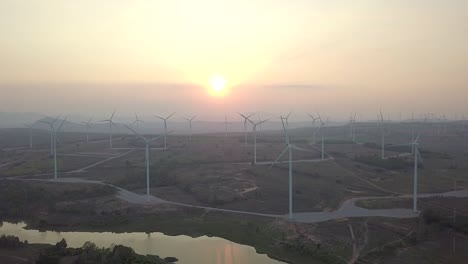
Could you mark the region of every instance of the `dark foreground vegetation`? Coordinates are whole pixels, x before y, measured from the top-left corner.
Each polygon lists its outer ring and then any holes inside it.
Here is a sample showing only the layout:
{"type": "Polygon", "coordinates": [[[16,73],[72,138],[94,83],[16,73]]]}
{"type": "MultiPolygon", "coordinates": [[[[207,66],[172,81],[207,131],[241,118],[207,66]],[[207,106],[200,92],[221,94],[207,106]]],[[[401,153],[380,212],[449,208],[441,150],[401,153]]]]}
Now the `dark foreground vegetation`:
{"type": "MultiPolygon", "coordinates": [[[[91,242],[87,242],[80,248],[68,248],[66,241],[63,239],[54,246],[40,247],[37,258],[30,261],[35,261],[36,264],[56,264],[60,263],[77,264],[128,264],[132,263],[139,264],[164,264],[177,262],[177,259],[173,257],[167,257],[163,259],[155,255],[148,255],[144,256],[135,253],[133,249],[120,245],[113,246],[112,248],[100,248],[91,242]]],[[[0,249],[17,250],[24,250],[29,248],[33,248],[37,245],[30,244],[26,241],[22,243],[16,236],[0,236],[0,249]]]]}

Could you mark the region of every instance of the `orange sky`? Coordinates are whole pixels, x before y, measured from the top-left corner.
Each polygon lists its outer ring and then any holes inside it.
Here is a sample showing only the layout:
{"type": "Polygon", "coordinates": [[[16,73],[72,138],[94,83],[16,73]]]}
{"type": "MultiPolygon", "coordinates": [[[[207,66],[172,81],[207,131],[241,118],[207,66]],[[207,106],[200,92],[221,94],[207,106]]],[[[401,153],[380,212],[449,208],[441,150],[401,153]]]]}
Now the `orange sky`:
{"type": "Polygon", "coordinates": [[[274,112],[294,110],[298,112],[321,110],[333,115],[346,116],[352,111],[369,113],[370,118],[381,107],[390,112],[421,112],[468,113],[464,99],[468,96],[468,25],[466,21],[468,2],[462,0],[440,1],[433,0],[395,1],[373,0],[351,1],[217,1],[213,0],[187,1],[112,1],[2,0],[0,6],[0,111],[79,112],[104,112],[116,108],[124,112],[138,112],[181,111],[211,115],[240,110],[274,112]],[[228,89],[223,97],[214,97],[205,91],[213,75],[225,76],[228,89]],[[167,84],[184,84],[182,87],[167,84]]]}

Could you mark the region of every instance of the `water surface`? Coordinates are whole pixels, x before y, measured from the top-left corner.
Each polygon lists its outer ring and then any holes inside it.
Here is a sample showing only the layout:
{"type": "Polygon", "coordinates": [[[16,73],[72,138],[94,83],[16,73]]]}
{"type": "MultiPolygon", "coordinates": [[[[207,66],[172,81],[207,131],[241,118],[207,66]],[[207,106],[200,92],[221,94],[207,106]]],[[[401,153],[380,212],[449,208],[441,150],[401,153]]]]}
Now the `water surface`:
{"type": "Polygon", "coordinates": [[[68,247],[78,248],[82,246],[85,242],[90,241],[94,243],[99,247],[108,247],[119,244],[131,247],[139,254],[147,254],[158,255],[162,257],[175,257],[179,259],[179,264],[193,264],[197,263],[210,264],[258,264],[283,263],[278,261],[271,259],[266,255],[257,253],[253,247],[238,244],[222,238],[205,236],[194,238],[182,235],[178,236],[169,236],[159,232],[151,233],[134,232],[130,233],[94,232],[55,232],[51,231],[41,232],[37,230],[32,230],[24,229],[26,223],[13,224],[4,221],[2,226],[0,226],[0,234],[11,235],[17,236],[22,241],[27,240],[31,243],[55,244],[63,238],[67,241],[68,247]]]}

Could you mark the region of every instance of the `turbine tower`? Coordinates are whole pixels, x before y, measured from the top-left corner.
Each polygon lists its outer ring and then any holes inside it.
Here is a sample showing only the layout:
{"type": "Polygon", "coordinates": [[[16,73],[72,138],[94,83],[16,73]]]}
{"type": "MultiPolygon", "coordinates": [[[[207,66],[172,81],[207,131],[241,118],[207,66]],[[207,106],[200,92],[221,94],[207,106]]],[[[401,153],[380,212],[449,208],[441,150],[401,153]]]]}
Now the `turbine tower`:
{"type": "Polygon", "coordinates": [[[149,139],[146,138],[137,133],[137,132],[128,126],[124,125],[125,127],[134,133],[137,137],[138,138],[142,139],[145,143],[145,157],[146,177],[146,183],[147,187],[146,196],[147,203],[149,202],[150,196],[150,179],[149,181],[150,173],[150,143],[155,140],[161,137],[162,135],[149,139]]]}
{"type": "Polygon", "coordinates": [[[288,119],[281,116],[280,117],[285,135],[285,142],[287,146],[286,147],[277,158],[271,165],[270,168],[272,168],[281,158],[286,152],[287,151],[289,155],[288,163],[289,165],[288,171],[289,175],[288,181],[289,205],[289,209],[288,216],[289,220],[293,220],[293,186],[292,165],[292,153],[293,149],[303,151],[309,151],[309,150],[296,147],[296,146],[290,143],[290,139],[289,137],[287,123],[284,121],[288,119]]]}
{"type": "Polygon", "coordinates": [[[313,144],[316,144],[316,133],[317,131],[315,126],[315,122],[318,120],[320,120],[320,118],[316,117],[315,118],[312,114],[308,113],[309,117],[310,116],[312,120],[313,137],[313,144]]]}
{"type": "Polygon", "coordinates": [[[175,112],[173,113],[167,117],[165,118],[155,115],[155,117],[160,119],[164,121],[164,149],[167,149],[167,120],[175,114],[175,112]]]}
{"type": "Polygon", "coordinates": [[[414,150],[414,164],[413,185],[413,210],[416,214],[418,212],[417,207],[418,180],[418,166],[420,163],[423,164],[423,160],[420,154],[419,149],[419,142],[420,134],[418,134],[416,138],[411,142],[406,144],[396,145],[394,146],[412,146],[414,150]]]}
{"type": "Polygon", "coordinates": [[[287,150],[289,154],[289,158],[288,162],[289,166],[288,170],[289,174],[288,183],[289,203],[289,207],[288,217],[291,221],[293,218],[293,196],[292,191],[293,193],[292,187],[293,183],[292,174],[292,150],[295,146],[290,144],[288,132],[287,127],[287,125],[285,125],[284,119],[287,119],[281,116],[280,117],[285,135],[286,147],[270,167],[270,168],[274,166],[284,154],[287,150]]]}
{"type": "Polygon", "coordinates": [[[419,134],[416,139],[410,144],[414,146],[414,169],[413,188],[413,211],[417,213],[417,193],[418,173],[418,166],[419,162],[423,163],[422,157],[421,156],[419,152],[419,144],[418,142],[419,138],[419,134]]]}
{"type": "Polygon", "coordinates": [[[131,125],[131,126],[136,125],[137,131],[139,127],[139,123],[145,122],[143,120],[139,119],[138,115],[137,114],[136,112],[135,114],[135,120],[131,125]]]}
{"type": "Polygon", "coordinates": [[[53,144],[54,138],[54,133],[53,128],[56,121],[60,118],[61,114],[59,114],[56,118],[51,121],[46,121],[40,120],[40,122],[44,123],[49,125],[50,129],[50,155],[53,155],[54,153],[54,149],[53,151],[54,146],[54,142],[53,144]]]}
{"type": "Polygon", "coordinates": [[[232,125],[233,124],[227,121],[227,117],[225,114],[225,123],[224,121],[225,129],[225,137],[229,136],[228,135],[228,125],[232,125]]]}
{"type": "Polygon", "coordinates": [[[356,117],[357,113],[354,113],[354,115],[351,115],[350,120],[350,132],[352,143],[354,144],[356,143],[355,138],[355,125],[356,117]]]}
{"type": "Polygon", "coordinates": [[[257,148],[256,143],[256,136],[257,126],[262,124],[269,120],[270,118],[267,119],[258,121],[259,122],[254,122],[250,119],[246,119],[253,125],[253,129],[254,147],[254,158],[253,165],[256,165],[257,162],[256,157],[257,148]]]}
{"type": "Polygon", "coordinates": [[[379,121],[380,121],[381,133],[381,159],[385,159],[385,130],[384,117],[382,111],[383,110],[380,110],[379,121]]]}
{"type": "Polygon", "coordinates": [[[87,122],[80,122],[85,125],[86,133],[86,143],[90,142],[89,141],[89,129],[91,126],[91,122],[93,118],[92,116],[87,122]]]}
{"type": "Polygon", "coordinates": [[[320,127],[321,141],[321,160],[324,160],[324,139],[325,127],[327,123],[321,117],[319,113],[317,113],[318,118],[320,123],[320,127]]]}
{"type": "Polygon", "coordinates": [[[113,118],[115,114],[115,110],[114,110],[110,118],[106,120],[102,120],[99,122],[108,122],[109,124],[109,145],[111,150],[113,148],[112,141],[112,135],[113,137],[112,131],[112,127],[117,125],[115,125],[114,121],[113,123],[113,118]]]}
{"type": "Polygon", "coordinates": [[[245,145],[247,145],[247,136],[248,138],[247,132],[248,134],[247,127],[247,121],[250,120],[248,119],[254,115],[255,114],[246,115],[239,113],[238,114],[244,118],[244,133],[245,141],[245,145]]]}
{"type": "Polygon", "coordinates": [[[189,122],[189,140],[192,141],[192,121],[197,117],[196,115],[191,118],[185,118],[185,117],[183,118],[189,122]]]}
{"type": "Polygon", "coordinates": [[[57,141],[57,134],[59,133],[67,119],[67,117],[65,117],[62,121],[60,125],[57,129],[55,129],[54,124],[57,120],[57,119],[51,122],[44,121],[40,121],[47,124],[49,124],[53,136],[52,139],[53,145],[52,143],[53,148],[54,166],[54,179],[57,180],[57,147],[56,149],[57,141]]]}
{"type": "Polygon", "coordinates": [[[31,150],[33,147],[33,140],[32,133],[33,125],[24,124],[25,127],[28,128],[29,132],[29,146],[31,150]]]}

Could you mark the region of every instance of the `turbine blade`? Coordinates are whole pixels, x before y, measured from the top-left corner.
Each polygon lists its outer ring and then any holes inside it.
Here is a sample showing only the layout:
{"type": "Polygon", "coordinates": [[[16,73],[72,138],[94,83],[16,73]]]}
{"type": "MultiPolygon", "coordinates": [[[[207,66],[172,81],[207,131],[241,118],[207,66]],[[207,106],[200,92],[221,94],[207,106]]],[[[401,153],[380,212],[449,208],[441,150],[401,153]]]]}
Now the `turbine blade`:
{"type": "Polygon", "coordinates": [[[64,124],[67,120],[68,117],[65,117],[62,122],[58,128],[55,133],[61,132],[60,131],[62,128],[64,124]]]}
{"type": "Polygon", "coordinates": [[[416,155],[418,159],[418,161],[422,164],[424,164],[422,157],[420,154],[419,150],[420,149],[416,148],[416,155]]]}
{"type": "Polygon", "coordinates": [[[139,138],[143,139],[145,141],[147,140],[138,133],[130,127],[129,126],[124,124],[124,126],[132,132],[139,138]]]}
{"type": "Polygon", "coordinates": [[[314,151],[298,147],[294,145],[293,144],[292,148],[297,150],[302,151],[314,153],[317,153],[314,151]]]}
{"type": "Polygon", "coordinates": [[[173,113],[166,118],[166,120],[173,116],[175,113],[176,112],[173,113]]]}
{"type": "Polygon", "coordinates": [[[154,141],[162,137],[163,136],[165,135],[163,134],[161,135],[159,135],[148,140],[146,141],[150,142],[154,141]]]}
{"type": "Polygon", "coordinates": [[[112,120],[115,114],[115,110],[114,110],[109,120],[112,120]]]}
{"type": "Polygon", "coordinates": [[[285,153],[289,148],[289,146],[287,146],[281,153],[277,158],[271,165],[270,168],[272,168],[279,160],[285,153]]]}
{"type": "Polygon", "coordinates": [[[269,118],[268,118],[264,120],[259,122],[259,123],[256,124],[258,125],[266,122],[271,119],[269,118]]]}

